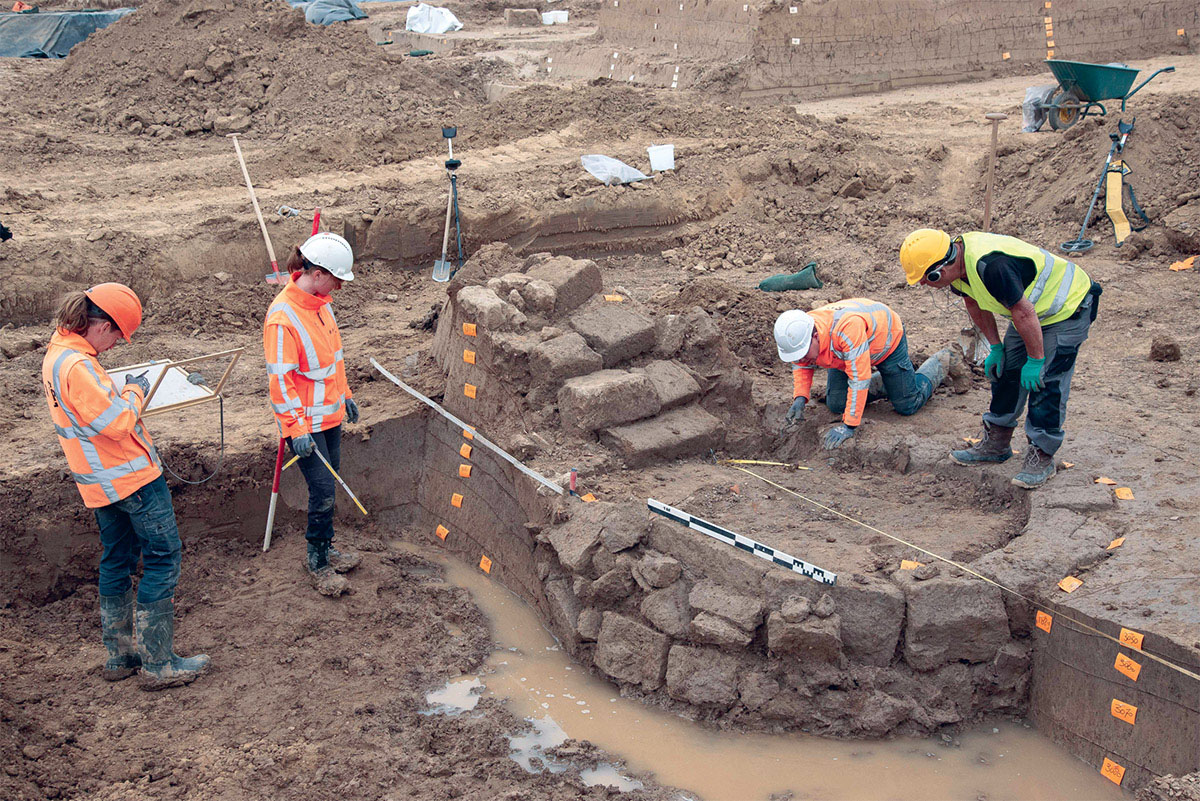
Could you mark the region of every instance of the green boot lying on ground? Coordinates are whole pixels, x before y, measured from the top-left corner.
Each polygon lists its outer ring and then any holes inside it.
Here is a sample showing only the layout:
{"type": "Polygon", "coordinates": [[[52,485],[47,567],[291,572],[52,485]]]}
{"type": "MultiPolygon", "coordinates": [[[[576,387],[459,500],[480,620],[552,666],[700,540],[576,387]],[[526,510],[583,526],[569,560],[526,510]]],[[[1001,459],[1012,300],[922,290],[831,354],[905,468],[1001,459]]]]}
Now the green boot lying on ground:
{"type": "Polygon", "coordinates": [[[777,274],[765,279],[758,284],[759,289],[765,291],[777,291],[815,289],[823,288],[823,282],[815,276],[816,261],[810,261],[807,265],[796,273],[788,274],[777,274]]]}

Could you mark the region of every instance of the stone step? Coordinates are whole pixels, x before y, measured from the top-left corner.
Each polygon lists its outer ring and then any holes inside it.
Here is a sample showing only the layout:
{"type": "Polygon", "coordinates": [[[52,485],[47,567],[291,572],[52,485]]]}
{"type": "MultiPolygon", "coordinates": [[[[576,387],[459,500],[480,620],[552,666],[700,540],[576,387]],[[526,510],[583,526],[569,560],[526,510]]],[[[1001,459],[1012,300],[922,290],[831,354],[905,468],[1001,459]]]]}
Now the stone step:
{"type": "Polygon", "coordinates": [[[657,461],[701,453],[721,445],[725,435],[725,427],[721,421],[698,406],[694,405],[672,410],[656,417],[630,424],[606,429],[601,432],[601,441],[622,455],[628,467],[638,467],[657,461]]]}

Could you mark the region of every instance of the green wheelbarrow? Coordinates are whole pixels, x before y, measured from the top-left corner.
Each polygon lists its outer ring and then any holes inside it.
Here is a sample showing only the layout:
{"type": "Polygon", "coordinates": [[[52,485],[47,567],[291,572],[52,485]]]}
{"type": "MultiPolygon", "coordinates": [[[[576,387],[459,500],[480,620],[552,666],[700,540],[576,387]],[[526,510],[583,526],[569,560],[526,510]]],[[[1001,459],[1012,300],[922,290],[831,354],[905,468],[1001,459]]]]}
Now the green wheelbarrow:
{"type": "Polygon", "coordinates": [[[1119,99],[1124,113],[1126,101],[1160,73],[1176,71],[1172,65],[1158,70],[1131,90],[1140,70],[1133,68],[1047,58],[1046,62],[1060,86],[1041,107],[1046,111],[1051,127],[1055,130],[1065,130],[1090,113],[1108,114],[1102,101],[1119,99]]]}

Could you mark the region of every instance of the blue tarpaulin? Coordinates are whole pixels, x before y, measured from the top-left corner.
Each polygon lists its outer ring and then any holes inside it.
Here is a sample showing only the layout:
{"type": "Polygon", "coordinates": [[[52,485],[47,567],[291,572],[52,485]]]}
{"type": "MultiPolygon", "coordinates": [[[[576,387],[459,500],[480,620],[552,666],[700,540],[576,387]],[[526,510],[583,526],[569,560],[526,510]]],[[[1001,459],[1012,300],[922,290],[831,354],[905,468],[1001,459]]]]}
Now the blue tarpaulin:
{"type": "Polygon", "coordinates": [[[0,57],[65,58],[73,47],[96,31],[104,28],[126,15],[133,12],[134,8],[121,8],[105,11],[42,12],[31,14],[0,13],[0,57]]]}
{"type": "Polygon", "coordinates": [[[320,25],[329,25],[335,22],[368,18],[354,0],[286,0],[291,6],[305,10],[306,20],[310,23],[320,25]]]}

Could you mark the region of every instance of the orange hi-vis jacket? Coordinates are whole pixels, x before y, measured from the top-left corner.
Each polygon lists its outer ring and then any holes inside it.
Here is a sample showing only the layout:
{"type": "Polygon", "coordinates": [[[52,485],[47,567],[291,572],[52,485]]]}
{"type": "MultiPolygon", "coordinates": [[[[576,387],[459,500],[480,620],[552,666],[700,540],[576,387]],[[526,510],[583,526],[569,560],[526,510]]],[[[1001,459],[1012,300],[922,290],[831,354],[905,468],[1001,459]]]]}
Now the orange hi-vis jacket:
{"type": "Polygon", "coordinates": [[[296,285],[297,271],[275,298],[268,311],[264,327],[264,345],[271,402],[283,436],[292,437],[328,430],[341,424],[344,416],[344,401],[352,397],[345,375],[342,341],[328,296],[308,294],[296,285]]]}
{"type": "Polygon", "coordinates": [[[885,360],[895,349],[904,333],[900,316],[882,303],[862,298],[853,298],[835,302],[809,312],[815,322],[814,333],[818,337],[819,349],[815,364],[806,366],[793,363],[793,397],[809,397],[815,368],[820,367],[841,370],[848,375],[848,397],[842,421],[849,426],[859,426],[865,406],[873,366],[885,360]]]}
{"type": "Polygon", "coordinates": [[[52,419],[69,466],[86,506],[92,508],[103,507],[124,499],[159,477],[162,471],[158,454],[139,418],[145,399],[139,386],[128,385],[120,393],[96,358],[97,352],[82,336],[58,330],[52,337],[43,362],[42,377],[52,419]]]}

